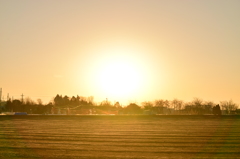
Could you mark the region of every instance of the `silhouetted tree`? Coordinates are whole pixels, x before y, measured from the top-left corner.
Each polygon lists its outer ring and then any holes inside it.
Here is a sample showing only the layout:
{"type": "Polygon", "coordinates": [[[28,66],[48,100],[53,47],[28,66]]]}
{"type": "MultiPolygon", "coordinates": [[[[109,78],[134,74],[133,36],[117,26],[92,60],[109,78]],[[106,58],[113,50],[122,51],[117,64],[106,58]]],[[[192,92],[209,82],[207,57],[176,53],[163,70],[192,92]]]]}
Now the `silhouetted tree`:
{"type": "Polygon", "coordinates": [[[155,111],[159,114],[166,114],[164,113],[168,112],[169,106],[170,106],[170,102],[168,100],[164,100],[160,99],[161,100],[155,100],[154,104],[155,108],[155,111]]]}
{"type": "Polygon", "coordinates": [[[77,106],[78,105],[77,100],[78,99],[74,96],[72,96],[72,98],[70,100],[70,105],[73,106],[77,106]]]}
{"type": "Polygon", "coordinates": [[[232,111],[236,110],[238,107],[238,105],[231,100],[227,101],[222,101],[220,102],[221,104],[222,109],[226,111],[227,115],[228,114],[232,111]]]}
{"type": "Polygon", "coordinates": [[[45,113],[47,114],[51,114],[51,109],[52,111],[53,106],[52,102],[50,102],[46,105],[46,109],[45,113]]]}
{"type": "Polygon", "coordinates": [[[70,101],[68,96],[66,94],[63,98],[63,106],[69,106],[70,101]]]}
{"type": "Polygon", "coordinates": [[[142,102],[142,105],[145,110],[152,110],[153,106],[153,103],[148,101],[144,101],[146,102],[142,102]]]}
{"type": "Polygon", "coordinates": [[[120,109],[118,108],[122,108],[119,102],[116,102],[114,105],[114,107],[120,109]]]}
{"type": "Polygon", "coordinates": [[[105,100],[100,103],[98,108],[102,109],[103,110],[109,110],[113,108],[113,106],[111,102],[107,100],[105,100]]]}
{"type": "Polygon", "coordinates": [[[55,98],[54,97],[54,102],[56,106],[61,106],[63,102],[61,101],[63,101],[62,96],[61,96],[57,94],[55,98]]]}
{"type": "Polygon", "coordinates": [[[21,111],[21,106],[22,102],[21,101],[16,99],[17,100],[13,100],[12,103],[13,112],[21,112],[22,110],[21,111]]]}
{"type": "Polygon", "coordinates": [[[93,104],[94,97],[93,96],[89,96],[88,98],[88,102],[89,104],[93,104]]]}
{"type": "Polygon", "coordinates": [[[214,107],[213,108],[213,114],[216,115],[221,115],[222,114],[221,111],[219,104],[214,107]]]}
{"type": "Polygon", "coordinates": [[[198,98],[194,98],[192,102],[193,110],[195,110],[195,112],[199,115],[200,115],[204,114],[203,105],[203,100],[198,98]]]}
{"type": "Polygon", "coordinates": [[[77,94],[76,101],[78,106],[80,103],[80,98],[77,94]]]}
{"type": "Polygon", "coordinates": [[[39,105],[43,105],[43,103],[41,99],[37,99],[38,106],[39,105]]]}
{"type": "Polygon", "coordinates": [[[27,97],[24,99],[23,106],[24,104],[25,108],[24,112],[26,112],[30,114],[32,114],[36,108],[36,104],[37,105],[31,98],[27,97]]]}
{"type": "Polygon", "coordinates": [[[6,102],[5,110],[6,108],[6,111],[11,112],[13,111],[12,102],[10,99],[6,102]]]}
{"type": "Polygon", "coordinates": [[[134,103],[130,103],[125,109],[125,112],[128,114],[142,114],[142,112],[141,107],[134,103]]]}
{"type": "Polygon", "coordinates": [[[211,114],[212,112],[213,106],[214,108],[215,103],[214,103],[210,101],[206,102],[204,104],[204,114],[211,114]]]}
{"type": "Polygon", "coordinates": [[[171,105],[174,110],[181,110],[183,106],[184,102],[181,100],[175,99],[171,101],[171,105]]]}

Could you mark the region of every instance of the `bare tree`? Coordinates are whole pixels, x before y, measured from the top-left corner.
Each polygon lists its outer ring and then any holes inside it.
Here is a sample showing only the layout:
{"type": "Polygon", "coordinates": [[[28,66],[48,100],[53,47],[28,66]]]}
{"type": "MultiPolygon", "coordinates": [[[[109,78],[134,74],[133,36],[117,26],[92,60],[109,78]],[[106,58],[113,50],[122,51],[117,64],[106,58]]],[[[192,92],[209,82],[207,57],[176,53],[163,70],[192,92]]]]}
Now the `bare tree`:
{"type": "Polygon", "coordinates": [[[155,100],[154,105],[157,107],[164,107],[169,108],[170,104],[171,103],[167,100],[163,100],[162,99],[158,100],[155,100]]]}
{"type": "Polygon", "coordinates": [[[204,114],[204,112],[203,103],[204,103],[202,99],[198,98],[194,98],[192,102],[193,109],[195,110],[198,115],[203,114],[204,114]]]}
{"type": "Polygon", "coordinates": [[[89,101],[87,102],[93,104],[94,98],[93,96],[89,96],[87,100],[89,101]]]}
{"type": "Polygon", "coordinates": [[[203,104],[203,100],[199,98],[194,98],[192,102],[193,105],[197,107],[201,107],[203,104]]]}
{"type": "Polygon", "coordinates": [[[41,99],[37,99],[38,106],[39,105],[43,105],[43,103],[41,99]]]}
{"type": "Polygon", "coordinates": [[[153,103],[149,101],[144,101],[146,102],[142,102],[142,105],[145,110],[149,110],[152,109],[153,105],[153,103]]]}
{"type": "Polygon", "coordinates": [[[168,109],[170,105],[170,102],[168,100],[164,100],[160,99],[161,100],[155,100],[154,104],[155,108],[154,108],[156,112],[158,112],[160,114],[164,114],[168,113],[169,109],[168,109]]]}
{"type": "Polygon", "coordinates": [[[223,111],[224,109],[228,115],[231,111],[233,111],[237,109],[239,105],[235,103],[231,100],[227,101],[221,101],[220,103],[223,111]]]}
{"type": "Polygon", "coordinates": [[[164,102],[164,106],[167,108],[171,107],[170,106],[170,101],[169,100],[165,100],[164,102]]]}
{"type": "Polygon", "coordinates": [[[175,99],[171,101],[171,105],[173,109],[174,107],[174,110],[181,110],[183,106],[184,102],[181,100],[175,99]]]}
{"type": "Polygon", "coordinates": [[[211,101],[207,101],[205,102],[204,103],[204,110],[205,112],[203,113],[207,114],[211,114],[214,106],[217,105],[213,102],[211,101]]]}
{"type": "Polygon", "coordinates": [[[31,98],[27,97],[24,99],[24,104],[27,105],[35,105],[36,104],[31,98]]]}
{"type": "Polygon", "coordinates": [[[156,108],[157,107],[164,107],[164,100],[160,99],[161,100],[155,100],[154,104],[156,108]]]}

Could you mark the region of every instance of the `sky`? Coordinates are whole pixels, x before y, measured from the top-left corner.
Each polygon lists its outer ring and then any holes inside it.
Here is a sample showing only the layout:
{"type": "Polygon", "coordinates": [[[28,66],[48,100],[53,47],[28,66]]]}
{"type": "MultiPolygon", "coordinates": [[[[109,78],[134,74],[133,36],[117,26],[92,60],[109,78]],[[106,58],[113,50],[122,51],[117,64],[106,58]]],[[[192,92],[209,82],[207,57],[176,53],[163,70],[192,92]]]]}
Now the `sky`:
{"type": "Polygon", "coordinates": [[[34,100],[40,98],[46,103],[53,99],[57,94],[70,96],[94,96],[94,102],[100,102],[107,99],[113,102],[118,101],[122,103],[152,101],[159,99],[166,99],[171,100],[175,98],[190,102],[194,98],[199,98],[208,101],[218,102],[232,99],[235,103],[240,103],[240,44],[240,0],[234,0],[229,1],[223,0],[128,0],[43,0],[39,1],[27,0],[0,0],[0,88],[2,88],[2,99],[6,99],[8,94],[15,99],[21,99],[21,94],[34,100]]]}

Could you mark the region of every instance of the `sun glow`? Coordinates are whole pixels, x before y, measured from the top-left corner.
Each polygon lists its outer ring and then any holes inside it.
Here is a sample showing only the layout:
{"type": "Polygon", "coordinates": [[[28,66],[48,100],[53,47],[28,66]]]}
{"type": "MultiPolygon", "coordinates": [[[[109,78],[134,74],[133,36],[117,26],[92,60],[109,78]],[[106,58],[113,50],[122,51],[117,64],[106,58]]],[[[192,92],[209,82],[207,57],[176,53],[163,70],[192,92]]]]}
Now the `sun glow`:
{"type": "Polygon", "coordinates": [[[98,66],[95,71],[97,71],[97,77],[94,79],[98,79],[95,82],[97,86],[101,93],[106,94],[106,97],[113,98],[117,100],[120,99],[135,96],[140,91],[142,86],[143,86],[144,80],[144,70],[143,70],[140,58],[139,53],[132,49],[126,48],[112,48],[114,49],[109,49],[102,52],[101,55],[104,55],[99,59],[98,60],[98,66]]]}
{"type": "MultiPolygon", "coordinates": [[[[77,60],[71,68],[82,68],[77,72],[73,69],[78,75],[75,80],[76,90],[83,91],[83,88],[87,88],[84,91],[88,93],[89,96],[94,96],[95,101],[100,102],[108,98],[108,100],[113,102],[118,101],[122,103],[126,103],[139,101],[144,98],[152,98],[152,94],[155,90],[151,88],[160,87],[163,89],[162,85],[164,76],[161,76],[161,79],[156,77],[163,73],[161,67],[156,69],[156,59],[152,56],[148,56],[148,54],[156,51],[149,47],[132,42],[106,42],[98,44],[98,42],[85,50],[84,49],[85,55],[74,59],[77,60]],[[79,59],[83,59],[84,63],[78,63],[79,59]]],[[[162,63],[158,58],[157,63],[162,63]]]]}

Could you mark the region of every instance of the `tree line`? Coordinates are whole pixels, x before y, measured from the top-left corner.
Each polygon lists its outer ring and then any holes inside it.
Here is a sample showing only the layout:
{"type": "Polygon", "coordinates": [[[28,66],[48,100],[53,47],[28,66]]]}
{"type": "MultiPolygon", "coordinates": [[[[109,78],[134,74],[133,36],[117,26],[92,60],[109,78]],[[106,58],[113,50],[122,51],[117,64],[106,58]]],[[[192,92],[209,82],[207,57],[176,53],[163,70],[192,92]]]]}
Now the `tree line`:
{"type": "Polygon", "coordinates": [[[41,99],[34,101],[29,98],[26,98],[22,100],[15,99],[6,101],[4,107],[1,107],[0,111],[4,112],[25,112],[29,114],[52,114],[54,110],[68,110],[68,114],[70,112],[74,114],[86,114],[90,113],[97,114],[150,114],[166,114],[177,115],[181,114],[196,115],[210,114],[221,115],[223,111],[225,115],[226,114],[239,113],[238,109],[239,105],[235,103],[231,100],[227,101],[222,101],[218,104],[210,101],[205,101],[199,98],[195,98],[189,102],[185,102],[179,99],[167,100],[161,99],[153,101],[146,101],[139,104],[137,103],[130,103],[126,106],[122,106],[119,102],[112,103],[106,99],[99,103],[95,103],[93,96],[87,97],[79,96],[75,96],[69,97],[66,95],[64,96],[57,94],[52,101],[47,104],[43,104],[41,99]]]}

